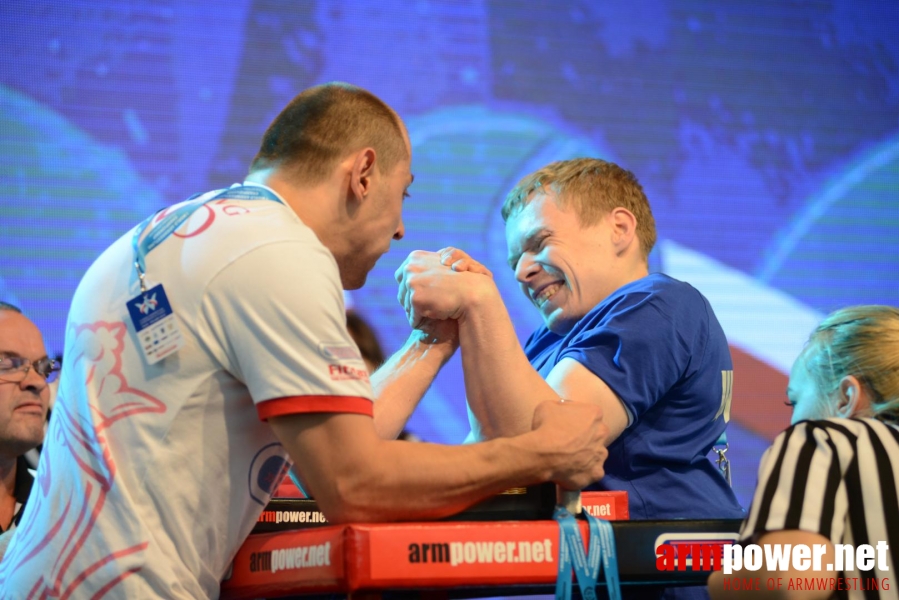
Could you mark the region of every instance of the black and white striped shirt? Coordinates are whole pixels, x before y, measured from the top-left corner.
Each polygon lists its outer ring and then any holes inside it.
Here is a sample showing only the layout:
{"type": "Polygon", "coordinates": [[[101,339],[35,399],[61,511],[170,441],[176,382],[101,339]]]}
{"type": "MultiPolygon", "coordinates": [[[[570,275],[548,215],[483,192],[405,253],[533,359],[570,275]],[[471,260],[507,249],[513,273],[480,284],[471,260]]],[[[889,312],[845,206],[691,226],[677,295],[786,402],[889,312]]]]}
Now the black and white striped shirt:
{"type": "Polygon", "coordinates": [[[759,469],[759,481],[748,517],[742,526],[741,539],[749,539],[769,531],[800,530],[821,534],[833,543],[876,546],[879,541],[886,541],[889,547],[887,559],[888,571],[881,572],[876,561],[874,570],[860,573],[856,565],[839,576],[858,579],[858,589],[840,594],[849,598],[899,598],[899,581],[892,569],[899,564],[899,429],[875,419],[829,419],[800,422],[780,434],[763,456],[759,469]],[[873,590],[875,578],[881,583],[888,577],[888,590],[873,590]]]}

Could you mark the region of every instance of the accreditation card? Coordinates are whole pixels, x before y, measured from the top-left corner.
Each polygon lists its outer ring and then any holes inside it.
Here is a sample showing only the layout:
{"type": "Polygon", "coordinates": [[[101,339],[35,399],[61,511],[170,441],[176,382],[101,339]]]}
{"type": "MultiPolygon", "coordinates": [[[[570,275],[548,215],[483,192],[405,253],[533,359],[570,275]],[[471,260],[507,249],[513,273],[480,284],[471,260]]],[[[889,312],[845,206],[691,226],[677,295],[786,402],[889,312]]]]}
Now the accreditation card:
{"type": "Polygon", "coordinates": [[[177,323],[172,309],[162,284],[158,284],[127,302],[127,307],[138,336],[139,346],[148,364],[152,365],[177,352],[185,343],[177,323]]]}

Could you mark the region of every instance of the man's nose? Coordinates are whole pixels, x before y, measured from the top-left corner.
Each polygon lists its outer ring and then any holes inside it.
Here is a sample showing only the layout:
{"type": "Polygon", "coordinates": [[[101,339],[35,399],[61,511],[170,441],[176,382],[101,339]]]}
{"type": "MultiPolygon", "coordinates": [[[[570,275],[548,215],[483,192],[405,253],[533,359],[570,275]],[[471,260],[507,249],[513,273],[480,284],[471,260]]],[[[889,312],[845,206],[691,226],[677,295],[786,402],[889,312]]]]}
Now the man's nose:
{"type": "Polygon", "coordinates": [[[404,223],[401,219],[397,229],[392,239],[399,241],[404,237],[405,231],[404,223]]]}
{"type": "Polygon", "coordinates": [[[28,370],[24,379],[20,383],[20,387],[25,390],[30,389],[40,392],[48,385],[46,379],[38,373],[33,364],[28,370]]]}
{"type": "Polygon", "coordinates": [[[540,265],[529,255],[526,254],[521,256],[517,264],[516,263],[515,274],[516,280],[523,284],[526,284],[530,278],[534,276],[540,269],[540,265]]]}

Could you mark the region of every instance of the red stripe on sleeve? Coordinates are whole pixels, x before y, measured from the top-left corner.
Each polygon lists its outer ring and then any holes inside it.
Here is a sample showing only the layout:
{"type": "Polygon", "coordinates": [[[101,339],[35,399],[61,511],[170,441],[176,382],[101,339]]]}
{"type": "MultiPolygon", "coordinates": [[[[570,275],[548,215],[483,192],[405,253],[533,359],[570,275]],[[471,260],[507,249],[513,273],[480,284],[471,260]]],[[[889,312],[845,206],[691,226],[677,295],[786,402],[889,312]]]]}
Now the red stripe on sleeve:
{"type": "Polygon", "coordinates": [[[373,402],[368,398],[349,396],[296,396],[271,399],[259,402],[256,406],[260,420],[265,421],[270,418],[290,414],[313,413],[347,413],[362,414],[368,416],[373,416],[373,402]]]}

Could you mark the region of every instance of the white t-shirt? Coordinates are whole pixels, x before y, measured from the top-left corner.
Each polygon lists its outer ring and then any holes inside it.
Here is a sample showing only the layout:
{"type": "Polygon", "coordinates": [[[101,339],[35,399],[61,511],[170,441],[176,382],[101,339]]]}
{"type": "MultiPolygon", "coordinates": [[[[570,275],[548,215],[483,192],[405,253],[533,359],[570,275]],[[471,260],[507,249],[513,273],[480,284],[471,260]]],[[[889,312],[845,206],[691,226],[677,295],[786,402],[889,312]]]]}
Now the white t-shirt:
{"type": "Polygon", "coordinates": [[[220,580],[287,468],[286,453],[264,419],[279,415],[308,412],[346,412],[372,415],[371,391],[364,364],[346,329],[342,288],[335,259],[288,206],[276,201],[216,200],[197,210],[179,230],[146,256],[147,287],[163,283],[186,343],[179,352],[149,366],[137,347],[137,335],[125,304],[140,292],[129,231],[92,264],[76,291],[68,320],[60,391],[31,497],[0,569],[2,598],[57,596],[142,598],[147,597],[186,598],[218,597],[220,580]]]}

